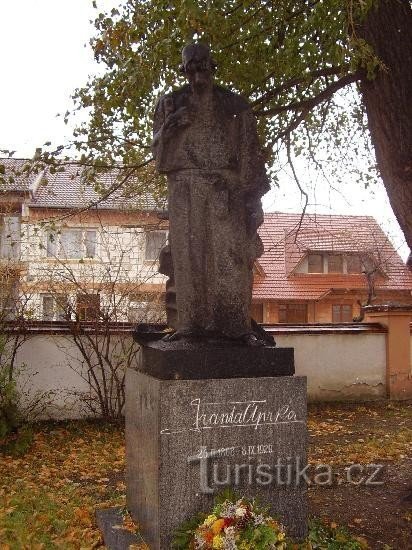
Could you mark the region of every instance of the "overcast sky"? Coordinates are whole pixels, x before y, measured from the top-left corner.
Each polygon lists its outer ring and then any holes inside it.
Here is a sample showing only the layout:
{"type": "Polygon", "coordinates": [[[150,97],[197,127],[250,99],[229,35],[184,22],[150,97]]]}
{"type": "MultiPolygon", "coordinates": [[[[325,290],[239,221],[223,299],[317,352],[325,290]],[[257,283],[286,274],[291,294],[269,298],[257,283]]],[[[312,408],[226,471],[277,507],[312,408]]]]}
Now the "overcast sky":
{"type": "MultiPolygon", "coordinates": [[[[0,149],[16,149],[15,157],[32,157],[36,147],[42,146],[47,140],[57,145],[70,138],[70,129],[64,125],[62,118],[56,117],[57,113],[63,113],[71,106],[70,97],[74,89],[85,84],[88,75],[98,71],[88,44],[93,28],[90,22],[95,13],[91,0],[21,0],[3,1],[1,7],[0,49],[2,56],[2,84],[0,88],[0,149]]],[[[403,236],[390,208],[383,185],[374,186],[372,190],[365,190],[355,182],[342,184],[336,181],[337,192],[331,190],[328,185],[315,176],[310,178],[307,173],[300,173],[300,177],[310,194],[310,205],[308,211],[322,213],[373,215],[388,234],[405,260],[408,254],[403,236]]],[[[264,198],[264,207],[266,211],[300,212],[302,200],[295,184],[288,175],[284,174],[280,188],[272,191],[264,198]]],[[[117,6],[117,0],[97,0],[98,8],[117,6]]]]}

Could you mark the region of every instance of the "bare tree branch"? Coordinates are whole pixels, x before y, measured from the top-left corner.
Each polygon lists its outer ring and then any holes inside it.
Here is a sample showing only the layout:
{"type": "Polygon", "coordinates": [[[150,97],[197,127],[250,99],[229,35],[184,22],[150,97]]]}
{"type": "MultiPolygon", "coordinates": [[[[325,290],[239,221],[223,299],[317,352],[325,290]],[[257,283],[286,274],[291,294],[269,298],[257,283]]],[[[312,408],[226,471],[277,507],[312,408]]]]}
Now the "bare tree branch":
{"type": "MultiPolygon", "coordinates": [[[[254,101],[251,105],[254,106],[265,103],[280,94],[300,84],[306,83],[317,78],[342,74],[343,74],[348,67],[342,66],[333,66],[332,67],[328,67],[319,70],[308,72],[306,77],[298,77],[291,79],[280,85],[270,90],[254,101]]],[[[263,82],[266,81],[273,76],[273,72],[267,76],[263,82]]],[[[256,86],[252,93],[258,89],[256,86]]]]}
{"type": "Polygon", "coordinates": [[[309,198],[308,194],[302,187],[298,178],[292,161],[291,154],[290,137],[286,141],[286,145],[287,157],[289,165],[290,165],[295,182],[297,185],[301,194],[301,195],[305,197],[305,202],[297,228],[295,235],[294,243],[296,244],[297,240],[297,236],[303,222],[306,211],[308,204],[309,198]]]}
{"type": "Polygon", "coordinates": [[[328,99],[340,89],[360,79],[362,74],[361,71],[356,71],[355,73],[347,75],[334,82],[316,96],[302,101],[267,109],[260,109],[255,111],[255,115],[264,117],[271,116],[288,111],[300,111],[306,114],[315,107],[328,99]]]}

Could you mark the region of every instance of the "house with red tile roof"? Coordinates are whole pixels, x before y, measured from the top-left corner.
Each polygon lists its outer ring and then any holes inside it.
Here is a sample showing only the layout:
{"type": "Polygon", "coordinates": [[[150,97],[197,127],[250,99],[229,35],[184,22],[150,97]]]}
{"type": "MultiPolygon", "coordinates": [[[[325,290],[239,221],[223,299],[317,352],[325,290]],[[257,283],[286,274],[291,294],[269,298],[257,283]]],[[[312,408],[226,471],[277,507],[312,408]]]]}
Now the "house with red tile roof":
{"type": "Polygon", "coordinates": [[[412,272],[404,263],[375,219],[367,216],[356,216],[305,214],[291,214],[276,212],[265,214],[264,224],[258,230],[264,245],[264,255],[258,260],[255,272],[253,291],[253,316],[260,323],[335,323],[350,322],[361,313],[360,305],[394,302],[404,304],[412,304],[412,272]]]}
{"type": "Polygon", "coordinates": [[[164,310],[162,300],[166,278],[157,271],[159,250],[167,241],[167,223],[164,219],[165,200],[160,193],[158,197],[139,181],[129,177],[127,189],[119,184],[123,177],[120,170],[101,173],[93,186],[86,176],[87,169],[75,163],[67,163],[62,171],[43,166],[33,171],[33,163],[24,159],[0,159],[3,169],[3,180],[0,185],[0,294],[0,298],[8,310],[16,309],[18,293],[26,314],[31,318],[50,321],[65,320],[70,310],[70,317],[85,321],[94,321],[101,315],[116,321],[163,320],[164,310]]]}
{"type": "MultiPolygon", "coordinates": [[[[0,159],[5,168],[0,186],[1,224],[1,263],[8,279],[18,276],[36,317],[49,320],[62,318],[64,312],[55,299],[80,301],[82,316],[87,318],[87,303],[98,303],[109,312],[113,296],[108,296],[107,288],[116,286],[122,305],[122,319],[135,320],[137,314],[164,292],[164,277],[157,273],[159,249],[167,237],[167,222],[164,215],[167,206],[161,194],[156,197],[138,180],[125,188],[119,185],[119,172],[100,173],[97,188],[88,183],[83,168],[69,162],[61,172],[50,168],[34,170],[31,162],[25,159],[0,159]]],[[[360,315],[360,304],[391,302],[412,304],[412,273],[405,265],[376,221],[372,217],[305,214],[275,213],[267,213],[259,232],[264,245],[264,255],[254,264],[253,317],[261,323],[310,323],[351,322],[354,317],[360,315]]],[[[93,314],[95,306],[89,308],[93,314]]]]}

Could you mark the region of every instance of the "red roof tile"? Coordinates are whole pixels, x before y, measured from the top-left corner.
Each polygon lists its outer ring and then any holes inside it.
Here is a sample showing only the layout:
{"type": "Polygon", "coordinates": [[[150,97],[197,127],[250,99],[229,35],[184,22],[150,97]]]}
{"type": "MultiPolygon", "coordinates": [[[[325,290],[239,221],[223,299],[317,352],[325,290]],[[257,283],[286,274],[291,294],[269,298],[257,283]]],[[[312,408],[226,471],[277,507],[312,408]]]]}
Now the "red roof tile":
{"type": "Polygon", "coordinates": [[[294,273],[294,269],[309,251],[316,251],[365,254],[375,260],[382,274],[376,278],[375,286],[376,290],[412,290],[412,272],[407,268],[374,218],[367,216],[353,216],[306,214],[302,221],[300,214],[274,213],[265,213],[264,224],[258,229],[264,245],[265,251],[259,262],[266,275],[255,279],[253,290],[253,299],[306,300],[316,300],[334,290],[367,290],[366,277],[360,274],[316,274],[294,273]]]}

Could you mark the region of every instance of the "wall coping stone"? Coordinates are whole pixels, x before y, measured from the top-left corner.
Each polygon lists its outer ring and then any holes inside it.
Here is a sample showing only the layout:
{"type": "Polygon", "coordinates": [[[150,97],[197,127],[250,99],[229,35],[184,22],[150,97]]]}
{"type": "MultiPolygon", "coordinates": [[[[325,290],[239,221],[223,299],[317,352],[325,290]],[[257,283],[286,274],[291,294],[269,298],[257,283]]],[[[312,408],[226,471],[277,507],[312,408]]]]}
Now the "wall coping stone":
{"type": "MultiPolygon", "coordinates": [[[[263,324],[261,325],[264,330],[274,335],[297,334],[313,335],[324,334],[353,334],[378,333],[387,333],[387,328],[381,324],[375,323],[343,323],[339,324],[327,323],[305,324],[263,324]]],[[[68,323],[65,321],[11,321],[5,326],[5,331],[9,333],[18,332],[29,334],[46,334],[50,335],[67,334],[72,334],[75,323],[68,323]]],[[[84,332],[95,332],[96,328],[103,334],[109,329],[111,334],[128,334],[132,335],[137,326],[133,323],[123,322],[102,323],[96,327],[96,323],[90,322],[80,322],[81,327],[84,332]]],[[[406,311],[412,311],[412,308],[406,311]]]]}
{"type": "Polygon", "coordinates": [[[331,334],[351,334],[355,335],[375,333],[387,333],[387,328],[380,323],[343,323],[339,324],[327,323],[319,323],[317,324],[302,324],[298,325],[288,324],[263,324],[262,327],[266,331],[275,336],[277,335],[300,334],[308,335],[331,334]]]}

